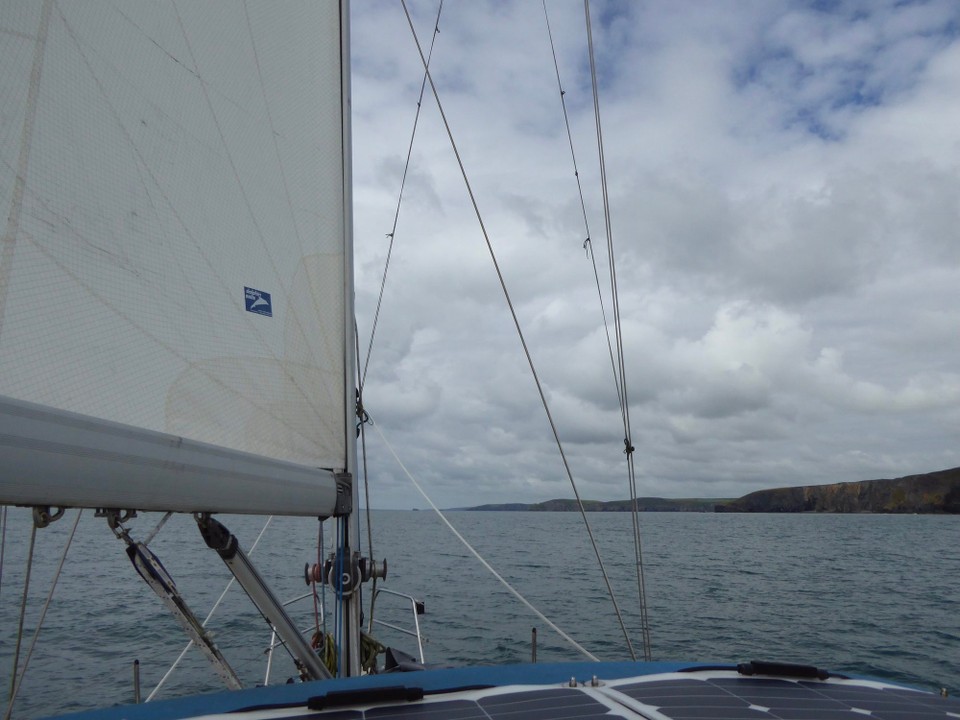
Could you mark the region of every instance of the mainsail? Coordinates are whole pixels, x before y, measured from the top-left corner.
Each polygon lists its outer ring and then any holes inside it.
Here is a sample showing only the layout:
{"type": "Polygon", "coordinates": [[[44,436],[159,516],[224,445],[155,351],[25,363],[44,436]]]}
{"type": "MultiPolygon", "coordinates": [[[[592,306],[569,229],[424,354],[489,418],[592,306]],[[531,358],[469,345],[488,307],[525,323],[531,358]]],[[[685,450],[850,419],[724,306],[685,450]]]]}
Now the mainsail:
{"type": "Polygon", "coordinates": [[[0,502],[191,511],[328,515],[337,497],[332,473],[350,469],[354,437],[352,285],[349,200],[349,122],[339,2],[236,3],[3,2],[0,20],[0,204],[6,215],[0,254],[0,502]]]}

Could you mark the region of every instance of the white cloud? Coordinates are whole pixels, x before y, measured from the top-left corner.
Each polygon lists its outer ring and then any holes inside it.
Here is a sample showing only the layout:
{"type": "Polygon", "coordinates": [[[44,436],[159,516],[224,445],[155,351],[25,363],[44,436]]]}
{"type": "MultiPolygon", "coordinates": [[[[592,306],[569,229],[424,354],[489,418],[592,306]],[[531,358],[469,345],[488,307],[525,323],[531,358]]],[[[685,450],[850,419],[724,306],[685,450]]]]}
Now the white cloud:
{"type": "MultiPolygon", "coordinates": [[[[954,3],[841,2],[827,11],[787,1],[688,6],[669,2],[593,4],[604,135],[640,492],[668,496],[734,496],[763,486],[851,480],[927,471],[960,464],[955,442],[960,422],[960,139],[960,45],[955,36],[960,10],[954,3]]],[[[542,13],[537,2],[445,4],[432,64],[439,92],[488,231],[584,497],[625,498],[622,431],[591,266],[581,246],[586,236],[542,13]]],[[[444,128],[428,90],[418,128],[366,392],[367,407],[440,505],[542,500],[571,494],[444,128]]],[[[423,71],[400,9],[391,3],[355,3],[353,24],[358,320],[365,350],[423,71]]],[[[582,4],[551,1],[549,9],[595,252],[606,289],[606,260],[582,4]]],[[[372,453],[373,505],[407,507],[411,491],[385,452],[372,453]]],[[[421,42],[431,39],[436,3],[412,3],[421,42]]]]}

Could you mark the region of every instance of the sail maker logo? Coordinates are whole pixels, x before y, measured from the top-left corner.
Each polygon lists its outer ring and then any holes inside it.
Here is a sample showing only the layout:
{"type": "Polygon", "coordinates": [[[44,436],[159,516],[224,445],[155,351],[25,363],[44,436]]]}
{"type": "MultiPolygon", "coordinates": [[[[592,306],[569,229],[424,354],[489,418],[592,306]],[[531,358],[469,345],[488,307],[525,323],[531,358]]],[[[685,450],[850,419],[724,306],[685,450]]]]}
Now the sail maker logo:
{"type": "Polygon", "coordinates": [[[272,317],[272,303],[270,294],[250,287],[245,287],[245,309],[250,312],[272,317]]]}

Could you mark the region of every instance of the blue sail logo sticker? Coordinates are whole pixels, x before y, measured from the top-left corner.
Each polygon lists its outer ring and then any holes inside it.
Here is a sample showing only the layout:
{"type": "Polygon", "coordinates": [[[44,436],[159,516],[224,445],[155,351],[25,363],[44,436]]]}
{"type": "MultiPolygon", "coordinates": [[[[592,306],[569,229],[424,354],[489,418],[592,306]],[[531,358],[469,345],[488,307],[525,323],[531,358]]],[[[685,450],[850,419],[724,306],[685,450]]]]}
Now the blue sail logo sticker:
{"type": "Polygon", "coordinates": [[[272,305],[271,296],[269,293],[249,287],[245,287],[245,309],[250,312],[272,317],[272,305]]]}

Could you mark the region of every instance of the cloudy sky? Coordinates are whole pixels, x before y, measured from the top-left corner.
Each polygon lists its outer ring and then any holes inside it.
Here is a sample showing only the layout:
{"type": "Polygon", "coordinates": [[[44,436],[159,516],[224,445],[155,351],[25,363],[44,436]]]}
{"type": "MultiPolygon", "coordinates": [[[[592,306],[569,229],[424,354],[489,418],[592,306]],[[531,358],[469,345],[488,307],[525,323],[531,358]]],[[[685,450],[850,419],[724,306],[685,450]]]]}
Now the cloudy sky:
{"type": "MultiPolygon", "coordinates": [[[[656,1],[591,3],[613,237],[616,253],[639,494],[671,497],[729,497],[768,487],[890,477],[960,466],[960,6],[952,0],[921,2],[656,1]]],[[[584,250],[585,228],[541,2],[447,2],[442,10],[431,67],[440,97],[583,498],[620,499],[628,496],[622,429],[593,272],[584,250]]],[[[573,496],[435,102],[427,91],[417,130],[365,392],[367,408],[405,463],[441,507],[573,496]]],[[[422,66],[402,8],[396,1],[358,0],[352,7],[358,323],[365,354],[419,95],[422,66]]],[[[549,0],[547,5],[586,204],[589,229],[607,293],[604,221],[583,7],[579,1],[549,0]]],[[[426,506],[373,432],[368,447],[374,508],[426,506]]],[[[421,43],[429,47],[438,4],[409,3],[421,43]]]]}

